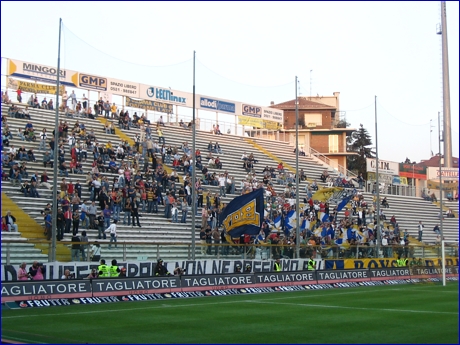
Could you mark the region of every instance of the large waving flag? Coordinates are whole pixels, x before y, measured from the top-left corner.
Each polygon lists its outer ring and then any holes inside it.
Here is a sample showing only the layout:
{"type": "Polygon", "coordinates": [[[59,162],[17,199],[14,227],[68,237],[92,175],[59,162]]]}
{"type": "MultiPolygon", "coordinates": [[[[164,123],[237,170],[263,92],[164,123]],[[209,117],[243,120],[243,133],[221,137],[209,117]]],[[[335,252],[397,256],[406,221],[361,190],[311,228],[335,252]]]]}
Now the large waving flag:
{"type": "Polygon", "coordinates": [[[313,196],[314,201],[315,200],[324,201],[328,201],[333,197],[334,193],[335,193],[343,191],[343,188],[339,187],[332,187],[330,188],[324,188],[317,191],[315,193],[313,196]]]}
{"type": "Polygon", "coordinates": [[[278,215],[274,220],[274,226],[278,231],[281,227],[281,215],[278,215]]]}
{"type": "Polygon", "coordinates": [[[324,212],[319,212],[318,214],[318,218],[320,221],[321,222],[327,222],[329,219],[329,214],[324,212]]]}
{"type": "Polygon", "coordinates": [[[296,228],[296,219],[297,215],[295,210],[291,210],[287,213],[286,222],[286,233],[288,234],[291,230],[296,228]]]}
{"type": "Polygon", "coordinates": [[[341,202],[337,205],[337,212],[340,212],[349,202],[353,197],[353,195],[347,195],[349,196],[344,197],[341,202]]]}
{"type": "Polygon", "coordinates": [[[226,207],[222,213],[221,216],[222,223],[226,231],[232,238],[236,238],[244,234],[255,235],[259,233],[263,221],[264,207],[264,189],[260,188],[250,193],[242,195],[233,199],[226,207]]]}

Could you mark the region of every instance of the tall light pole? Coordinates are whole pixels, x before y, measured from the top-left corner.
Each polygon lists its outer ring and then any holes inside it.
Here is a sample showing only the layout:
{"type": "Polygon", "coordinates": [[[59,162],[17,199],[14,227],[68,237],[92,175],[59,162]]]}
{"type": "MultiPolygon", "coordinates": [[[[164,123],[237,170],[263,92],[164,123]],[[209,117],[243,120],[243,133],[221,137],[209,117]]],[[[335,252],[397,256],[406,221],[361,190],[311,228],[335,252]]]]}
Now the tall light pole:
{"type": "Polygon", "coordinates": [[[375,129],[376,151],[376,197],[377,219],[377,227],[376,231],[377,239],[377,250],[376,257],[378,258],[379,256],[381,236],[380,235],[380,198],[379,171],[379,165],[378,142],[378,134],[377,111],[377,96],[375,96],[375,129]]]}
{"type": "Polygon", "coordinates": [[[441,0],[441,24],[442,46],[442,65],[443,87],[443,130],[444,134],[443,138],[444,146],[444,166],[450,168],[453,166],[452,157],[452,148],[451,125],[450,93],[449,71],[448,50],[447,33],[446,10],[446,2],[441,0]]]}
{"type": "Polygon", "coordinates": [[[49,253],[49,261],[56,261],[56,247],[57,225],[57,221],[58,207],[57,203],[58,169],[58,155],[59,133],[59,100],[60,78],[60,55],[61,35],[61,31],[62,17],[59,20],[59,32],[58,51],[57,70],[56,93],[56,105],[55,103],[56,110],[55,121],[54,136],[53,167],[53,187],[54,185],[52,196],[52,221],[51,238],[52,242],[51,245],[51,249],[49,253]]]}
{"type": "Polygon", "coordinates": [[[191,188],[192,194],[192,203],[191,207],[192,215],[191,233],[192,237],[192,254],[191,259],[195,261],[195,240],[196,232],[195,228],[196,218],[195,220],[197,204],[196,199],[196,164],[196,136],[195,113],[195,57],[196,53],[194,50],[193,55],[193,101],[192,124],[192,179],[191,184],[192,184],[191,188]]]}
{"type": "MultiPolygon", "coordinates": [[[[440,114],[438,111],[438,120],[439,150],[439,183],[440,189],[439,187],[440,193],[440,223],[441,241],[441,245],[442,253],[441,254],[443,278],[443,286],[447,285],[446,284],[445,267],[444,241],[443,230],[443,198],[442,191],[443,193],[442,176],[442,164],[441,145],[441,141],[445,139],[441,134],[442,133],[440,125],[440,114]]],[[[445,162],[445,151],[444,153],[444,164],[445,162]]]]}
{"type": "Polygon", "coordinates": [[[298,79],[296,75],[295,80],[295,101],[296,131],[296,165],[295,170],[296,182],[295,180],[296,186],[296,211],[295,209],[296,215],[296,257],[300,259],[300,223],[299,216],[300,218],[299,191],[299,170],[298,166],[299,162],[299,157],[298,134],[298,120],[299,122],[298,115],[298,97],[297,95],[298,79]]]}

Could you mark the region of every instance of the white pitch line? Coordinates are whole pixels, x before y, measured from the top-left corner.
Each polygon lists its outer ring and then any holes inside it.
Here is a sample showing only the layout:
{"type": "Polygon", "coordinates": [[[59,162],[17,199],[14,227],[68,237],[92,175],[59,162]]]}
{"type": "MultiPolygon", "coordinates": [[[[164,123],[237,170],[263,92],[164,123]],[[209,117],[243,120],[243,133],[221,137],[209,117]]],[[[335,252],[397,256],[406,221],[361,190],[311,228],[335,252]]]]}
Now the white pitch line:
{"type": "MultiPolygon", "coordinates": [[[[196,304],[192,304],[164,305],[165,304],[146,307],[103,310],[86,311],[67,313],[54,313],[46,314],[24,315],[6,316],[2,316],[2,319],[27,318],[30,317],[59,316],[73,315],[88,314],[112,312],[143,310],[167,308],[192,307],[198,306],[215,305],[232,303],[236,303],[233,301],[228,302],[224,301],[218,302],[208,302],[196,304]]],[[[332,296],[341,295],[356,294],[371,293],[375,293],[375,289],[361,289],[358,291],[336,292],[332,296]]],[[[301,298],[298,296],[285,296],[287,297],[272,298],[270,301],[301,298]]],[[[332,289],[316,290],[303,290],[313,292],[328,291],[335,290],[331,288],[332,289]]],[[[330,294],[315,294],[314,297],[331,296],[330,294]]],[[[253,300],[243,300],[240,302],[258,302],[253,300]]],[[[178,299],[162,299],[163,302],[178,299]]],[[[405,290],[403,289],[398,289],[393,288],[385,290],[405,290]]],[[[224,297],[222,296],[202,296],[205,297],[224,297]]],[[[259,295],[254,294],[254,296],[259,296],[267,294],[263,293],[259,295]]],[[[225,295],[228,296],[244,296],[242,295],[225,295]]],[[[283,291],[286,292],[301,292],[299,291],[283,291]]],[[[149,300],[152,301],[161,301],[159,300],[149,300]]],[[[138,303],[142,301],[134,301],[138,303]]],[[[381,287],[388,287],[387,285],[381,287]]],[[[195,298],[201,298],[200,296],[195,298]]],[[[376,286],[377,288],[381,286],[376,286]]]]}
{"type": "Polygon", "coordinates": [[[420,313],[435,314],[447,314],[458,315],[458,312],[444,312],[416,310],[397,309],[381,308],[372,308],[358,307],[336,306],[327,305],[311,304],[301,304],[287,303],[273,302],[259,301],[251,300],[253,301],[247,301],[251,303],[268,304],[288,305],[297,306],[314,307],[327,308],[344,309],[361,310],[383,311],[396,312],[420,313]]]}
{"type": "MultiPolygon", "coordinates": [[[[74,315],[87,314],[100,313],[111,312],[143,310],[167,308],[190,307],[198,306],[215,305],[232,303],[236,303],[233,301],[222,301],[218,302],[209,302],[197,304],[190,304],[182,305],[184,304],[174,305],[158,305],[146,307],[132,308],[127,308],[106,310],[84,311],[81,312],[63,313],[39,314],[31,315],[2,316],[2,319],[25,318],[30,317],[61,316],[74,315]]],[[[278,300],[291,299],[295,298],[299,298],[299,296],[291,296],[287,297],[274,298],[270,300],[278,300]]],[[[351,291],[347,292],[337,293],[333,295],[353,294],[362,293],[358,291],[351,291]]],[[[330,296],[329,294],[321,294],[319,295],[315,295],[315,297],[330,296]]],[[[176,300],[178,299],[163,299],[162,302],[176,300]]],[[[243,300],[240,302],[250,302],[254,300],[243,300]]],[[[226,297],[224,296],[207,296],[210,297],[226,297]]],[[[242,295],[226,295],[229,296],[244,296],[242,295]]],[[[308,290],[311,291],[321,291],[319,290],[308,290]]],[[[152,301],[161,301],[159,300],[149,300],[152,301]]],[[[291,291],[294,292],[301,292],[299,291],[291,291]]],[[[261,296],[259,295],[254,295],[255,296],[261,296]]],[[[142,302],[140,301],[134,301],[137,302],[142,302]]]]}

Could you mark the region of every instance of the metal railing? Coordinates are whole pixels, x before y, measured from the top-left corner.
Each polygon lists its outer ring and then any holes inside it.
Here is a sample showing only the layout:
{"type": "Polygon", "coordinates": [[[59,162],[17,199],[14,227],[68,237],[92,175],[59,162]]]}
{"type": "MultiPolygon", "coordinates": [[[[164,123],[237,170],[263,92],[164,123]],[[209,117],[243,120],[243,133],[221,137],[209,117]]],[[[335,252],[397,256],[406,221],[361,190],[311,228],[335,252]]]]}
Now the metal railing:
{"type": "Polygon", "coordinates": [[[331,163],[330,159],[311,147],[309,147],[308,150],[308,154],[313,157],[317,158],[318,160],[323,162],[331,168],[338,174],[341,173],[341,174],[346,176],[349,178],[354,178],[358,176],[353,172],[348,170],[339,164],[336,169],[331,163]]]}
{"type": "MultiPolygon", "coordinates": [[[[191,243],[187,244],[181,243],[158,243],[118,241],[116,249],[115,243],[103,242],[85,242],[85,259],[81,260],[81,252],[78,256],[78,260],[72,260],[72,242],[59,242],[69,247],[70,254],[58,254],[58,261],[85,261],[90,262],[92,257],[91,246],[96,243],[101,246],[101,258],[128,260],[147,260],[152,261],[160,258],[174,260],[191,260],[193,249],[197,259],[213,258],[270,260],[278,257],[295,259],[295,245],[285,244],[218,244],[212,243],[204,244],[198,243],[194,249],[191,243]],[[110,244],[113,249],[108,249],[110,244]]],[[[441,258],[441,245],[380,246],[380,251],[377,256],[377,247],[363,244],[342,246],[334,245],[314,245],[301,244],[300,249],[300,258],[308,258],[312,255],[317,258],[328,259],[396,258],[398,256],[410,258],[414,257],[425,259],[441,258]]],[[[44,240],[31,239],[27,241],[13,240],[2,240],[2,254],[4,263],[11,264],[13,255],[22,254],[26,255],[24,249],[19,249],[14,245],[23,243],[35,244],[37,248],[42,248],[42,253],[34,258],[34,248],[25,260],[21,257],[20,261],[31,260],[45,261],[42,255],[50,251],[52,242],[44,240]]],[[[445,245],[445,257],[458,258],[458,243],[452,242],[445,245]]],[[[78,242],[74,244],[82,245],[78,242]]]]}

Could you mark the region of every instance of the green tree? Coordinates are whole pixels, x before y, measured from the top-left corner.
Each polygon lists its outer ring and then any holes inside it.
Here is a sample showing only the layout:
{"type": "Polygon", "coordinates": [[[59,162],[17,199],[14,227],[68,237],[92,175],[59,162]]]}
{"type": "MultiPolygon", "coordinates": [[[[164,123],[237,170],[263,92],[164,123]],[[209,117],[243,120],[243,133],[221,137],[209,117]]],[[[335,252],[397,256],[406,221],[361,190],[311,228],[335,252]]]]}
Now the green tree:
{"type": "Polygon", "coordinates": [[[367,130],[366,130],[361,123],[359,130],[352,133],[351,135],[347,137],[347,142],[348,152],[356,152],[358,155],[347,156],[347,166],[348,170],[353,171],[357,173],[366,173],[366,158],[376,158],[376,153],[371,149],[372,141],[370,136],[367,130]]]}

